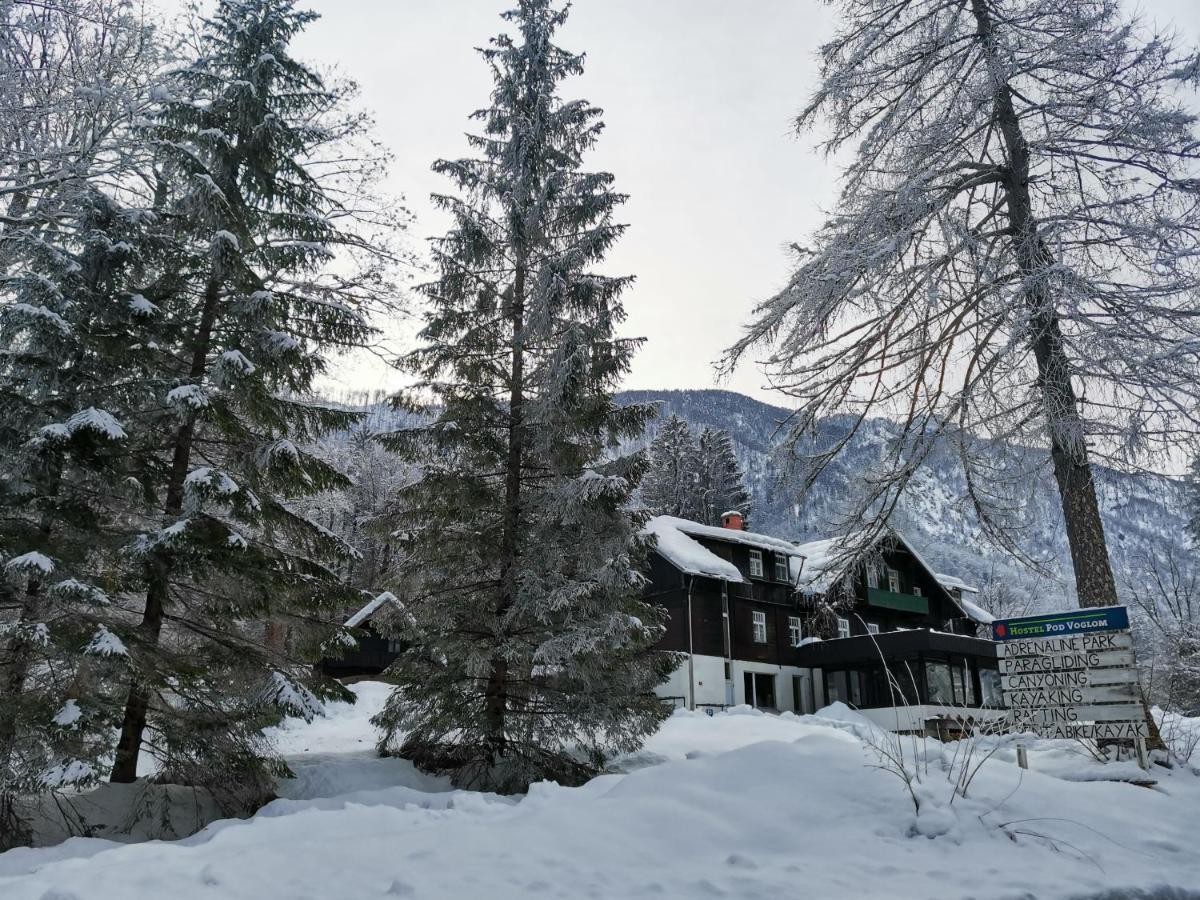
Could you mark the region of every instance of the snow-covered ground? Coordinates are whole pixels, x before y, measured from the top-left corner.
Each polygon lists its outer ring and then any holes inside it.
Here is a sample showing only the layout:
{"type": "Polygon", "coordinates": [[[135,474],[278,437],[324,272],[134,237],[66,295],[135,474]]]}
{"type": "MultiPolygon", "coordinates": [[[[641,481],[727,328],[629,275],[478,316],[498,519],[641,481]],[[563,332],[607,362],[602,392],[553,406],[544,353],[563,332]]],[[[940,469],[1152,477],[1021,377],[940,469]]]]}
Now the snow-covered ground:
{"type": "Polygon", "coordinates": [[[919,816],[900,778],[878,767],[869,725],[844,707],[805,717],[765,715],[742,709],[714,716],[677,712],[641,752],[580,789],[539,784],[522,800],[455,790],[399,761],[375,759],[369,717],[384,699],[385,686],[362,682],[355,706],[338,705],[312,724],[290,722],[275,734],[299,777],[281,787],[282,797],[248,821],[224,820],[183,841],[123,844],[77,838],[57,847],[0,854],[0,897],[4,900],[112,900],[214,898],[313,900],[402,897],[435,898],[825,897],[836,898],[1076,897],[1169,885],[1182,893],[1200,888],[1200,778],[1185,771],[1158,771],[1154,788],[1091,779],[1141,773],[1127,765],[1101,767],[1069,742],[1042,742],[1031,752],[1031,772],[1016,767],[1012,748],[1002,748],[978,770],[965,798],[953,794],[944,768],[963,747],[926,742],[905,747],[928,750],[928,772],[915,788],[923,803],[919,816]]]}

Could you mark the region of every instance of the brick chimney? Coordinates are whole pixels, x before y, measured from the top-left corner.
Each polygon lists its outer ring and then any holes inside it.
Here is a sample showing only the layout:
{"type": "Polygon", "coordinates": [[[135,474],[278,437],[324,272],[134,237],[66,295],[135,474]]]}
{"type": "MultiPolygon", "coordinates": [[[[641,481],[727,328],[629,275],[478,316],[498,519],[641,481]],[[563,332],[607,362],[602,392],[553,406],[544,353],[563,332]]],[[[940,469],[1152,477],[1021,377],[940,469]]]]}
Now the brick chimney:
{"type": "Polygon", "coordinates": [[[746,527],[744,516],[740,511],[733,510],[722,513],[721,518],[721,524],[723,528],[734,530],[744,531],[746,527]]]}

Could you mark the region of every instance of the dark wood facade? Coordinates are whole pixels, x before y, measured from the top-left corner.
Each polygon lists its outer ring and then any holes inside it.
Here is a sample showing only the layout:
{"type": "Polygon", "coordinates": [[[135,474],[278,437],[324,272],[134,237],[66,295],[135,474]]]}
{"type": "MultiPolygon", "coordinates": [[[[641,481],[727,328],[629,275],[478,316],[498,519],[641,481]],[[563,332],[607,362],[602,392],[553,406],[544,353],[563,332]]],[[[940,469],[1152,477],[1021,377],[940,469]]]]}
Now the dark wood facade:
{"type": "MultiPolygon", "coordinates": [[[[726,679],[733,679],[732,663],[757,663],[821,671],[818,706],[838,699],[860,708],[891,706],[898,699],[908,702],[963,706],[991,705],[996,702],[995,645],[975,637],[976,625],[915,553],[899,540],[889,542],[871,561],[877,576],[869,578],[865,564],[847,585],[841,583],[820,597],[797,591],[790,574],[784,579],[775,564],[776,553],[763,543],[761,574],[751,572],[749,547],[736,534],[727,540],[709,533],[684,532],[706,550],[736,566],[744,583],[685,573],[659,554],[652,555],[649,597],[666,607],[670,615],[660,648],[726,659],[726,679]],[[905,694],[897,699],[884,674],[884,666],[907,673],[905,694]],[[688,631],[689,596],[692,624],[690,643],[688,631]],[[798,622],[800,641],[792,642],[798,622]]],[[[764,688],[757,686],[754,694],[761,699],[764,688]]],[[[746,671],[742,677],[766,678],[746,671]]]]}

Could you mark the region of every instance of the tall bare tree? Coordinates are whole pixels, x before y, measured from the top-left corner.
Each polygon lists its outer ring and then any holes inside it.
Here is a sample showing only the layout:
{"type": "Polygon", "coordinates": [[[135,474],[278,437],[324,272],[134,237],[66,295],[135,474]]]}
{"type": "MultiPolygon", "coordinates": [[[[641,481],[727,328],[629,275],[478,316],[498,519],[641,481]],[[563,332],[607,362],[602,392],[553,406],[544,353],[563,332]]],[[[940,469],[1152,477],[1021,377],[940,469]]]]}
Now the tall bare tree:
{"type": "Polygon", "coordinates": [[[729,351],[730,366],[753,348],[762,349],[775,385],[795,397],[794,444],[814,476],[848,444],[868,415],[890,415],[899,426],[848,515],[872,541],[924,459],[940,441],[955,444],[966,472],[970,498],[987,532],[1011,550],[1019,550],[1021,491],[1036,482],[1011,445],[1040,445],[1057,482],[1081,606],[1117,603],[1093,473],[1093,461],[1143,468],[1196,432],[1200,407],[1200,281],[1199,148],[1194,118],[1178,90],[1198,81],[1200,57],[1179,50],[1173,37],[1126,17],[1115,0],[840,0],[841,28],[822,50],[822,84],[796,122],[802,131],[821,123],[829,154],[853,146],[837,206],[807,248],[797,248],[798,265],[785,290],[760,305],[743,338],[729,351]],[[830,446],[805,442],[823,416],[847,410],[858,414],[847,435],[830,446]]]}
{"type": "Polygon", "coordinates": [[[150,21],[136,5],[124,0],[11,0],[0,4],[0,272],[12,253],[9,238],[17,231],[59,225],[71,191],[90,179],[93,187],[98,180],[119,181],[127,170],[125,156],[130,148],[130,123],[149,100],[148,87],[159,55],[150,21]]]}

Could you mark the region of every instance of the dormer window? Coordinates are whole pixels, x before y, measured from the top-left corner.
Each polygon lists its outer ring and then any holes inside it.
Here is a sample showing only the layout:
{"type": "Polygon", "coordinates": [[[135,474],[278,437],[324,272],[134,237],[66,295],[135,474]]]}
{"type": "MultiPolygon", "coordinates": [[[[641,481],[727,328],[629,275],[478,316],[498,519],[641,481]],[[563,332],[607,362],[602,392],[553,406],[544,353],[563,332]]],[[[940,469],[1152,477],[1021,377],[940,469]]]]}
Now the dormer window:
{"type": "Polygon", "coordinates": [[[887,571],[888,583],[888,590],[893,593],[900,593],[901,587],[900,575],[898,571],[889,568],[887,571]]]}
{"type": "Polygon", "coordinates": [[[755,577],[762,578],[764,574],[763,554],[760,550],[749,550],[750,576],[755,577]]]}
{"type": "Polygon", "coordinates": [[[789,572],[789,561],[787,557],[781,554],[775,554],[774,558],[775,580],[781,582],[786,582],[790,581],[789,572]]]}

